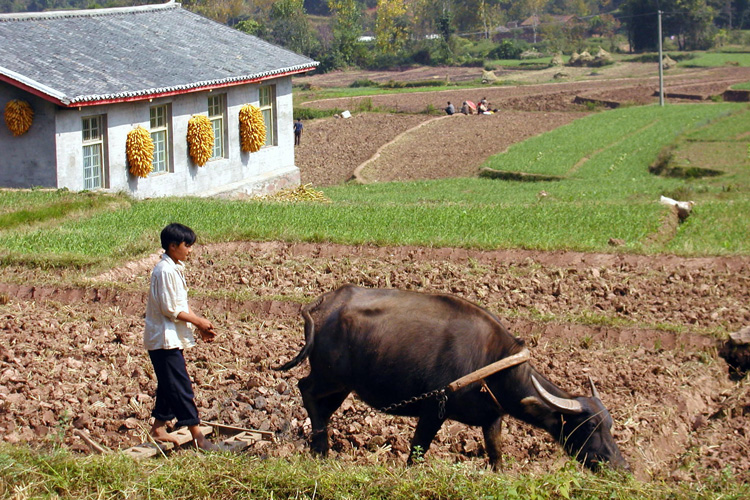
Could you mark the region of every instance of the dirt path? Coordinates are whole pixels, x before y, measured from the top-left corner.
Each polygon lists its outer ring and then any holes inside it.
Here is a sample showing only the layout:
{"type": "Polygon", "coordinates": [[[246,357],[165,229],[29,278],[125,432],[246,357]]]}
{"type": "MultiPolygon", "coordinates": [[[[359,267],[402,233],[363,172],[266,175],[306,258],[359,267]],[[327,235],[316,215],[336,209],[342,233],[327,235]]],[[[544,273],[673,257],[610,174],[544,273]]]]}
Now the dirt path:
{"type": "Polygon", "coordinates": [[[378,158],[368,163],[360,172],[363,182],[374,182],[401,181],[458,177],[476,177],[480,166],[490,156],[500,153],[515,143],[556,128],[585,115],[581,113],[505,111],[490,115],[480,115],[468,116],[459,114],[432,122],[409,133],[382,150],[378,158]]]}
{"type": "Polygon", "coordinates": [[[401,133],[431,118],[427,115],[392,114],[382,113],[356,114],[350,119],[336,118],[320,119],[305,123],[301,144],[295,148],[295,161],[300,170],[302,184],[311,183],[316,186],[336,185],[351,179],[357,166],[371,158],[382,145],[392,140],[401,133]]]}

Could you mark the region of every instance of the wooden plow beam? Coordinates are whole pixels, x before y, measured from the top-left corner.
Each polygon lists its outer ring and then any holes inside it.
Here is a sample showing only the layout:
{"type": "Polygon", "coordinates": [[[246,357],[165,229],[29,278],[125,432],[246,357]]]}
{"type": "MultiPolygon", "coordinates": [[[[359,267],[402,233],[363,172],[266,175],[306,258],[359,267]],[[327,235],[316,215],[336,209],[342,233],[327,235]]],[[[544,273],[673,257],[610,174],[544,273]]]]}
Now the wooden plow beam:
{"type": "MultiPolygon", "coordinates": [[[[275,442],[273,432],[255,430],[209,422],[202,422],[200,426],[201,432],[207,437],[215,437],[214,442],[224,451],[239,452],[251,446],[257,442],[275,442]]],[[[126,455],[138,460],[159,455],[166,455],[193,442],[192,435],[185,426],[168,434],[178,440],[179,446],[175,447],[172,443],[156,443],[152,441],[143,443],[123,450],[126,455]]]]}

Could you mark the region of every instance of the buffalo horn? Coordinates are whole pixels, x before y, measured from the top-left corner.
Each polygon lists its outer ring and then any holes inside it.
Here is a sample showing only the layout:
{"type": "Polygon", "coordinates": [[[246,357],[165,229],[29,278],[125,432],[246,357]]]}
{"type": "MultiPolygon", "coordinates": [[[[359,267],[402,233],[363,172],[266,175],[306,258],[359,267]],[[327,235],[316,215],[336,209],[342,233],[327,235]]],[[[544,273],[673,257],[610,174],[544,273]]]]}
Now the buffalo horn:
{"type": "Polygon", "coordinates": [[[561,398],[553,395],[544,389],[534,376],[535,375],[531,375],[532,382],[536,390],[543,401],[558,411],[569,414],[582,412],[583,408],[580,402],[572,399],[561,398]]]}
{"type": "Polygon", "coordinates": [[[589,376],[588,375],[588,379],[590,384],[592,396],[594,398],[601,400],[601,398],[595,386],[593,379],[589,376]]]}

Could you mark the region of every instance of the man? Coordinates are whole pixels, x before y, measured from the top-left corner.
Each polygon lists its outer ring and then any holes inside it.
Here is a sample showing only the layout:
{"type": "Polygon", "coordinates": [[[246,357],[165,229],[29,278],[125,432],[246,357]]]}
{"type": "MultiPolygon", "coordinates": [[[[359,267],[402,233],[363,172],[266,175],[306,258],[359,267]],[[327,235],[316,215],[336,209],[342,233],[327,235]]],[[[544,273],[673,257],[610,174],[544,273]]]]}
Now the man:
{"type": "Polygon", "coordinates": [[[303,125],[301,121],[302,120],[298,118],[294,123],[294,133],[295,143],[294,141],[295,146],[300,144],[301,135],[303,130],[303,125]]]}
{"type": "Polygon", "coordinates": [[[449,101],[448,100],[448,105],[445,109],[446,113],[449,115],[453,115],[455,112],[455,108],[453,104],[449,101]]]}

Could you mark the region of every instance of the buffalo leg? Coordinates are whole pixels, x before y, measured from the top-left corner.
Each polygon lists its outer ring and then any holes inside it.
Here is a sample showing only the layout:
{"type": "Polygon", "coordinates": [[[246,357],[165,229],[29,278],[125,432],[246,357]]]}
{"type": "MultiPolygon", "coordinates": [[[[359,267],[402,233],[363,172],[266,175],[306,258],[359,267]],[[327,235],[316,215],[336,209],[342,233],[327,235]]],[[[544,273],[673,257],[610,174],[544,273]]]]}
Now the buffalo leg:
{"type": "Polygon", "coordinates": [[[485,446],[487,451],[490,466],[494,470],[499,470],[502,466],[502,429],[503,417],[499,416],[493,423],[482,427],[485,442],[485,446]]]}
{"type": "Polygon", "coordinates": [[[435,436],[445,420],[437,417],[437,408],[430,407],[430,415],[423,415],[419,418],[412,441],[410,455],[407,463],[411,465],[419,454],[425,454],[428,450],[435,436]]]}
{"type": "Polygon", "coordinates": [[[336,392],[328,393],[323,396],[319,395],[311,375],[300,380],[299,385],[305,408],[311,420],[312,428],[311,442],[310,445],[313,452],[323,456],[327,455],[329,449],[328,432],[327,428],[331,415],[338,409],[350,392],[349,390],[343,390],[336,392]]]}

